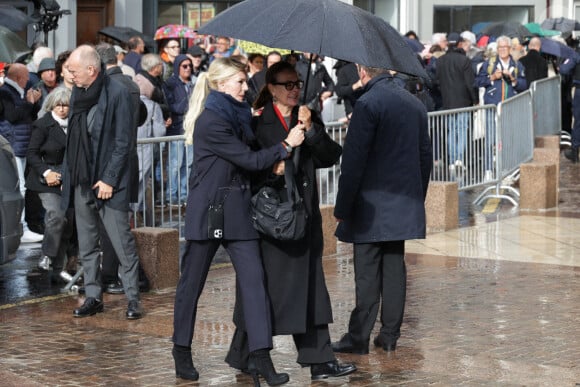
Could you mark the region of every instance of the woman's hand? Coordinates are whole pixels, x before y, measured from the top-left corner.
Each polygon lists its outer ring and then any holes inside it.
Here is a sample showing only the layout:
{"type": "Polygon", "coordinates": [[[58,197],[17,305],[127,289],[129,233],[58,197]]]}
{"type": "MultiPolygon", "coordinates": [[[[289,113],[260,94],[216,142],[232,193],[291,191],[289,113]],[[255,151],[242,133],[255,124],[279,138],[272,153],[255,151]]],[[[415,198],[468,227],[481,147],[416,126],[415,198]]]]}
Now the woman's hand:
{"type": "Polygon", "coordinates": [[[294,128],[291,129],[286,139],[284,140],[293,148],[294,148],[300,145],[304,140],[305,136],[304,134],[305,130],[305,126],[302,122],[301,124],[297,124],[294,128]]]}
{"type": "Polygon", "coordinates": [[[311,119],[311,112],[309,108],[305,105],[301,105],[299,109],[298,114],[298,118],[299,122],[303,123],[305,127],[306,130],[310,130],[312,122],[311,119]]]}
{"type": "Polygon", "coordinates": [[[46,184],[49,186],[57,186],[61,184],[61,177],[60,173],[52,171],[50,171],[45,177],[46,184]]]}
{"type": "Polygon", "coordinates": [[[273,167],[273,174],[280,176],[284,175],[285,167],[285,163],[284,161],[280,161],[276,163],[275,163],[273,167]]]}

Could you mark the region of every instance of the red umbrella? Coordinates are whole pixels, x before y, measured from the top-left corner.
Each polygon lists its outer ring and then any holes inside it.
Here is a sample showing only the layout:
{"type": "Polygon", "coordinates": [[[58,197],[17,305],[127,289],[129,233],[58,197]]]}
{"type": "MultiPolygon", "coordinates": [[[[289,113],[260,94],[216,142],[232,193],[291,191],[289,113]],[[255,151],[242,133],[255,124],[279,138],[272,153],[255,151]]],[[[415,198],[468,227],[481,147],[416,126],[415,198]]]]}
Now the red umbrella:
{"type": "Polygon", "coordinates": [[[157,30],[154,36],[154,40],[169,39],[173,39],[188,38],[193,39],[197,37],[195,30],[185,25],[170,24],[161,27],[157,30]]]}

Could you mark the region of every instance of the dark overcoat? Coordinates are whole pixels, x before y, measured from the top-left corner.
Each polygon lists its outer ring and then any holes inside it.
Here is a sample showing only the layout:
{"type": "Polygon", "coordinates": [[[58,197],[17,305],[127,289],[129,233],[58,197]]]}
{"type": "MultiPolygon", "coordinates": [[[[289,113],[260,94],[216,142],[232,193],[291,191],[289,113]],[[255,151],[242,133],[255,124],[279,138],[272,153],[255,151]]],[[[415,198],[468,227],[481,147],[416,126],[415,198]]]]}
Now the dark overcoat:
{"type": "Polygon", "coordinates": [[[53,117],[51,112],[47,112],[44,116],[33,123],[32,128],[32,133],[27,153],[27,165],[26,188],[36,192],[61,194],[61,190],[60,186],[49,186],[41,182],[41,178],[46,170],[51,169],[62,173],[62,165],[64,157],[66,145],[66,134],[64,131],[53,117]]]}
{"type": "MultiPolygon", "coordinates": [[[[277,335],[286,334],[305,333],[307,326],[328,324],[333,322],[332,310],[322,265],[323,240],[322,225],[316,176],[316,169],[330,167],[337,163],[342,151],[341,147],[329,137],[322,122],[313,111],[313,127],[301,147],[299,166],[296,176],[297,185],[309,216],[305,238],[297,241],[280,241],[261,235],[260,244],[267,285],[272,307],[273,333],[277,335]]],[[[261,147],[267,147],[280,142],[287,137],[287,131],[275,112],[271,103],[264,107],[261,115],[254,119],[256,137],[261,147]]],[[[263,185],[273,186],[285,193],[284,176],[274,176],[269,170],[255,176],[252,189],[256,190],[263,185]]],[[[298,106],[292,111],[290,129],[298,123],[298,106]]],[[[242,322],[237,318],[236,323],[242,322]]]]}
{"type": "MultiPolygon", "coordinates": [[[[118,210],[129,211],[130,192],[129,187],[133,174],[137,173],[129,162],[130,156],[134,154],[136,145],[135,136],[132,128],[133,120],[133,112],[131,108],[130,95],[125,86],[112,79],[104,74],[104,84],[99,98],[91,127],[90,144],[91,151],[90,164],[91,170],[90,181],[94,184],[100,180],[112,186],[114,194],[110,199],[105,201],[95,198],[98,206],[104,205],[118,210]]],[[[65,208],[72,205],[72,194],[74,189],[71,185],[66,155],[63,165],[63,181],[62,202],[65,208]]],[[[71,112],[74,111],[75,95],[78,90],[75,86],[71,98],[71,112]]],[[[67,136],[67,145],[66,154],[71,151],[68,140],[71,136],[67,136]]],[[[68,132],[75,129],[70,127],[68,132]]]]}
{"type": "Polygon", "coordinates": [[[272,167],[274,163],[288,156],[283,144],[279,144],[254,152],[245,141],[237,137],[230,123],[214,111],[205,109],[197,119],[194,134],[194,168],[190,177],[184,234],[186,240],[208,240],[208,206],[223,204],[224,212],[224,221],[223,240],[249,240],[258,239],[258,234],[252,226],[250,211],[251,188],[248,171],[257,171],[272,167]]]}
{"type": "Polygon", "coordinates": [[[335,235],[342,241],[353,243],[369,243],[425,238],[425,209],[424,205],[432,163],[432,150],[428,130],[427,113],[424,105],[387,75],[378,75],[368,82],[362,96],[357,100],[345,140],[338,191],[334,213],[336,218],[341,219],[335,235]]]}

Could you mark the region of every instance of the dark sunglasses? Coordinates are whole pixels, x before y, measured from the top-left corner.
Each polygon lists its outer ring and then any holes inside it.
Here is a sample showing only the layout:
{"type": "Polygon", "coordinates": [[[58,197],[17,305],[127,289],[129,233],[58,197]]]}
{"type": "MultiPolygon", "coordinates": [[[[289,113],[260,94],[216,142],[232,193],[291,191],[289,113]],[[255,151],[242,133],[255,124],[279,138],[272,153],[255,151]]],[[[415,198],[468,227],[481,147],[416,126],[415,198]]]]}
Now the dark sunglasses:
{"type": "Polygon", "coordinates": [[[190,68],[194,67],[190,64],[183,64],[185,65],[181,65],[180,67],[186,69],[186,68],[190,68]]]}
{"type": "Polygon", "coordinates": [[[283,85],[287,91],[292,91],[295,87],[301,90],[304,85],[304,82],[299,80],[300,81],[292,82],[294,81],[282,82],[272,82],[273,85],[283,85]]]}

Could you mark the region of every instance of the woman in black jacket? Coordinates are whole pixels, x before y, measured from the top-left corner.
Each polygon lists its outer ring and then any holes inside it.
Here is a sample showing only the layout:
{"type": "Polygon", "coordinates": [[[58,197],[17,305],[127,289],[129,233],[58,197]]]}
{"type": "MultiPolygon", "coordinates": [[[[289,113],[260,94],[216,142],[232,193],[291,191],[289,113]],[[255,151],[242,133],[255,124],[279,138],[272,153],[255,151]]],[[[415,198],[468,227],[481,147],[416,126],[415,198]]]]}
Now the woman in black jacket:
{"type": "Polygon", "coordinates": [[[202,73],[197,81],[184,122],[187,141],[193,140],[195,166],[190,178],[184,237],[188,241],[181,262],[181,274],[176,291],[174,314],[173,354],[177,377],[197,381],[199,375],[192,362],[191,346],[197,310],[197,304],[205,283],[211,262],[221,244],[230,255],[240,287],[248,334],[250,357],[249,372],[257,379],[260,373],[271,386],[286,383],[289,379],[286,373],[276,373],[269,352],[272,346],[270,308],[265,287],[258,243],[259,234],[253,229],[249,210],[251,195],[248,171],[256,171],[270,168],[277,162],[289,156],[284,140],[292,146],[298,146],[304,139],[303,125],[298,125],[278,142],[259,151],[253,151],[250,146],[255,138],[251,128],[251,108],[243,99],[247,89],[245,65],[231,58],[216,58],[209,67],[208,72],[202,73]]]}
{"type": "Polygon", "coordinates": [[[68,88],[60,87],[51,92],[46,99],[45,108],[47,114],[33,123],[31,137],[27,153],[27,162],[28,172],[26,178],[26,188],[38,193],[45,211],[45,233],[42,245],[43,256],[37,265],[44,270],[53,269],[53,279],[57,279],[64,266],[67,249],[69,245],[73,229],[73,220],[71,215],[61,208],[61,178],[62,166],[66,145],[66,134],[68,123],[69,104],[71,92],[68,88]]]}
{"type": "MultiPolygon", "coordinates": [[[[322,221],[316,179],[316,169],[330,167],[337,163],[342,151],[341,147],[329,137],[320,118],[306,106],[298,106],[300,91],[303,85],[295,69],[288,62],[280,62],[269,67],[266,73],[266,84],[253,106],[259,111],[253,122],[258,143],[264,149],[283,140],[289,129],[300,123],[306,128],[305,141],[300,147],[299,159],[295,174],[295,181],[308,214],[305,237],[295,241],[281,241],[261,235],[260,246],[268,291],[272,306],[272,326],[274,335],[292,334],[298,353],[297,362],[303,366],[310,366],[312,381],[349,374],[357,370],[353,364],[339,364],[330,345],[328,326],[333,321],[331,305],[322,265],[323,239],[322,221]]],[[[237,327],[228,356],[226,360],[231,366],[242,370],[246,368],[248,352],[244,322],[240,317],[248,311],[237,302],[234,319],[237,327]]],[[[264,171],[252,181],[252,189],[256,191],[264,184],[278,189],[282,197],[287,197],[284,186],[284,162],[277,164],[273,174],[270,169],[264,171]]]]}

